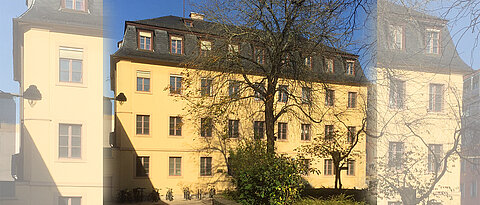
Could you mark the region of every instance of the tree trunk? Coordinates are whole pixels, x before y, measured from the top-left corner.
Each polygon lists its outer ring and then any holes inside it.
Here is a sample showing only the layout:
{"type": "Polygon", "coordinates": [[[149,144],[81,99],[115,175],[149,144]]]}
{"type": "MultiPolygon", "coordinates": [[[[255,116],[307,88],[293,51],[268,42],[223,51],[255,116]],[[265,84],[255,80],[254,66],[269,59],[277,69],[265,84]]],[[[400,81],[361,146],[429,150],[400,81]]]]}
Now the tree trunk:
{"type": "Polygon", "coordinates": [[[275,89],[275,85],[269,78],[267,85],[265,100],[266,100],[265,105],[265,121],[267,140],[267,153],[272,154],[274,154],[275,141],[274,130],[275,123],[274,116],[274,103],[275,89]]]}
{"type": "Polygon", "coordinates": [[[334,166],[335,182],[335,189],[342,189],[342,186],[340,174],[341,174],[340,163],[338,162],[334,162],[334,166]]]}

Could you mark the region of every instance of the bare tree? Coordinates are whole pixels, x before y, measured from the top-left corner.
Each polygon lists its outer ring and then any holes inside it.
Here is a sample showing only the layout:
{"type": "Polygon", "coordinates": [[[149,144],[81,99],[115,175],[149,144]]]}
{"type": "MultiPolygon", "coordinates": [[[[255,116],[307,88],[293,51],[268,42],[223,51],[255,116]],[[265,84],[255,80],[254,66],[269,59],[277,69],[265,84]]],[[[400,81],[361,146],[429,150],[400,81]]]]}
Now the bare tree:
{"type": "MultiPolygon", "coordinates": [[[[366,112],[366,103],[363,103],[364,107],[362,109],[363,111],[357,116],[361,121],[360,129],[353,128],[346,122],[349,116],[344,116],[345,112],[339,112],[334,114],[337,123],[337,129],[329,133],[327,131],[314,138],[313,143],[301,146],[297,149],[302,157],[307,156],[312,156],[321,159],[327,158],[332,160],[333,168],[333,173],[335,176],[335,189],[342,189],[341,175],[341,171],[345,169],[349,160],[354,160],[362,157],[365,153],[362,147],[357,147],[357,144],[364,142],[365,138],[367,117],[366,112]]],[[[313,170],[313,172],[319,172],[319,170],[313,170]]]]}
{"type": "MultiPolygon", "coordinates": [[[[318,123],[322,121],[323,114],[317,102],[305,102],[306,92],[311,92],[313,96],[316,91],[324,92],[327,85],[321,86],[315,85],[338,79],[351,82],[361,81],[363,74],[360,70],[356,75],[351,77],[344,77],[344,72],[333,75],[324,75],[322,63],[325,56],[329,56],[335,59],[335,64],[343,63],[345,59],[356,61],[356,56],[337,50],[348,46],[355,27],[356,11],[363,8],[363,0],[350,0],[346,1],[330,0],[231,0],[224,1],[215,0],[208,0],[197,5],[200,12],[206,15],[209,23],[199,22],[210,32],[202,37],[205,41],[211,39],[212,43],[202,44],[198,58],[192,59],[186,63],[186,68],[196,68],[186,70],[187,76],[197,76],[207,77],[213,81],[216,86],[222,86],[229,89],[227,94],[218,87],[214,88],[213,99],[210,95],[208,100],[195,99],[194,95],[188,95],[191,111],[210,110],[210,117],[220,119],[222,114],[226,115],[237,111],[239,106],[254,103],[258,109],[247,114],[262,114],[265,122],[267,149],[269,153],[274,153],[274,146],[276,138],[274,128],[277,121],[287,114],[291,117],[306,118],[311,122],[318,123]],[[215,75],[198,71],[202,70],[217,71],[215,75]],[[302,88],[311,90],[301,92],[302,88]]],[[[244,110],[251,111],[251,107],[247,106],[244,110]]]]}

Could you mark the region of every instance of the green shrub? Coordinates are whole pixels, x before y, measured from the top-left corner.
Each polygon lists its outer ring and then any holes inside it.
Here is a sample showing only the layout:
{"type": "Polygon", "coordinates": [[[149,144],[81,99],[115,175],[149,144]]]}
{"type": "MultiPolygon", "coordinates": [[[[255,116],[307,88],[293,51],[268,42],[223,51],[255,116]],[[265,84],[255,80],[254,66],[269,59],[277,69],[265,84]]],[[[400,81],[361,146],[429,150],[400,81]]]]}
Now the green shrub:
{"type": "Polygon", "coordinates": [[[233,181],[236,186],[236,197],[239,202],[243,204],[290,204],[299,199],[302,181],[299,166],[294,160],[282,155],[275,155],[267,154],[266,149],[266,144],[263,142],[248,142],[238,146],[230,154],[231,158],[229,162],[232,172],[233,181]]]}

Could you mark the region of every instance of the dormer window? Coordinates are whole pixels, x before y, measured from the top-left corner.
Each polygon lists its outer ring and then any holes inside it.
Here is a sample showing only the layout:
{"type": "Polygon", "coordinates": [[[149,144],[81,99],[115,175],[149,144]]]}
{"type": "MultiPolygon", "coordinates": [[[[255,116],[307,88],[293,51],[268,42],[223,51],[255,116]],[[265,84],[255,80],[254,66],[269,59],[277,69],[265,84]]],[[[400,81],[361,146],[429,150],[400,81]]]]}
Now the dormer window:
{"type": "Polygon", "coordinates": [[[210,41],[209,41],[204,40],[200,41],[200,47],[201,55],[205,57],[206,57],[211,50],[212,48],[212,42],[210,41]]]}
{"type": "Polygon", "coordinates": [[[259,64],[264,64],[264,60],[265,56],[264,50],[260,48],[255,48],[254,50],[254,54],[255,62],[259,64]]]}
{"type": "Polygon", "coordinates": [[[435,29],[427,29],[426,32],[426,52],[430,54],[438,54],[439,52],[439,43],[440,31],[435,29]]]}
{"type": "Polygon", "coordinates": [[[329,58],[325,58],[325,68],[326,72],[330,73],[334,73],[334,63],[333,59],[329,58]]]}
{"type": "Polygon", "coordinates": [[[80,11],[86,11],[86,8],[87,0],[61,0],[62,8],[75,10],[80,11]]]}
{"type": "Polygon", "coordinates": [[[140,31],[138,34],[138,38],[139,42],[138,45],[139,49],[146,50],[152,50],[152,45],[151,47],[152,41],[152,32],[146,31],[140,31]]]}
{"type": "Polygon", "coordinates": [[[193,22],[189,20],[184,20],[184,23],[186,27],[193,27],[193,22]]]}
{"type": "Polygon", "coordinates": [[[183,54],[182,49],[183,51],[183,46],[182,41],[183,43],[183,38],[178,36],[172,36],[170,37],[171,53],[174,54],[183,54]]]}
{"type": "Polygon", "coordinates": [[[348,60],[346,62],[346,70],[345,70],[347,75],[355,75],[354,61],[348,60]]]}
{"type": "Polygon", "coordinates": [[[403,27],[401,26],[393,25],[389,25],[389,33],[390,37],[389,42],[389,48],[392,49],[399,50],[403,50],[403,32],[403,27]]]}
{"type": "Polygon", "coordinates": [[[312,58],[310,57],[306,57],[304,61],[304,63],[307,68],[307,69],[311,69],[312,67],[312,58]]]}
{"type": "Polygon", "coordinates": [[[228,47],[228,53],[231,54],[237,54],[239,51],[239,45],[235,44],[229,44],[228,47]]]}

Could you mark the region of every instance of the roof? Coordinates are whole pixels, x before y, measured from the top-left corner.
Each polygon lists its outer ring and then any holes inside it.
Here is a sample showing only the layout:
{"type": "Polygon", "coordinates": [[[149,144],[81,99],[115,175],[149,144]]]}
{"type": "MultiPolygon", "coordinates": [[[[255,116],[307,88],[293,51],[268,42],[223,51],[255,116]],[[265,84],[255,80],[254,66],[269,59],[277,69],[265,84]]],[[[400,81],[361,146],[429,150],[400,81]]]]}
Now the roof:
{"type": "Polygon", "coordinates": [[[88,0],[87,7],[87,12],[82,12],[65,9],[61,8],[61,0],[35,0],[29,9],[15,20],[19,21],[37,23],[41,23],[59,25],[66,25],[74,27],[79,27],[95,29],[102,29],[103,25],[103,0],[88,0]]]}
{"type": "Polygon", "coordinates": [[[460,57],[457,52],[455,44],[451,37],[448,29],[446,25],[447,21],[443,19],[407,8],[403,6],[384,0],[378,0],[377,35],[377,51],[376,53],[377,67],[386,67],[398,69],[427,72],[440,73],[456,73],[465,74],[471,72],[472,68],[465,63],[460,57]],[[402,50],[397,50],[388,48],[389,34],[388,25],[401,25],[403,29],[403,43],[404,45],[402,50]],[[429,54],[425,52],[426,43],[425,33],[426,29],[433,29],[439,30],[440,54],[429,54]]]}
{"type": "MultiPolygon", "coordinates": [[[[122,41],[122,45],[112,56],[112,60],[117,59],[128,59],[133,61],[150,63],[155,64],[164,64],[177,66],[188,61],[189,57],[188,53],[198,50],[198,45],[197,38],[207,36],[211,38],[219,37],[221,40],[223,26],[218,26],[219,24],[206,21],[174,16],[166,16],[162,17],[133,21],[126,21],[124,37],[122,41]],[[153,42],[154,52],[138,50],[136,28],[143,29],[147,29],[155,33],[153,42]],[[188,55],[171,55],[168,49],[169,44],[168,39],[168,33],[182,33],[185,35],[184,52],[188,55]],[[193,21],[193,27],[187,27],[184,21],[193,21]]],[[[358,62],[356,66],[357,72],[357,76],[353,77],[345,77],[345,73],[337,73],[333,75],[319,72],[316,78],[325,82],[329,82],[336,83],[340,82],[344,84],[364,84],[368,82],[358,62]]],[[[356,60],[359,56],[333,48],[322,46],[322,48],[335,55],[341,56],[349,59],[356,60]]],[[[113,70],[116,62],[112,62],[112,68],[113,70]]],[[[231,29],[236,29],[233,25],[231,29]]]]}

